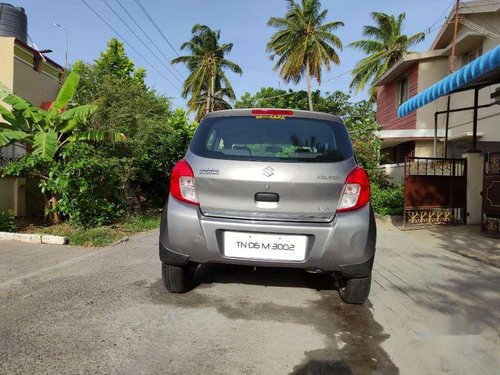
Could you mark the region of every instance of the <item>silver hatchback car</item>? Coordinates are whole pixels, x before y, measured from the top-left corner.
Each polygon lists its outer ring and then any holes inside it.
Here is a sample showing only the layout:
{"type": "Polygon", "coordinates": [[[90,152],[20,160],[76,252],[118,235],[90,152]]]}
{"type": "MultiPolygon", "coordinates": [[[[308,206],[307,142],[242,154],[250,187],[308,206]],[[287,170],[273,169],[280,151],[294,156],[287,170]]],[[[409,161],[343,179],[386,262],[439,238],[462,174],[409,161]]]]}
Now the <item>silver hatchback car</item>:
{"type": "Polygon", "coordinates": [[[376,225],[370,202],[370,186],[367,172],[357,164],[347,129],[339,117],[317,112],[275,109],[244,109],[212,112],[199,125],[184,159],[180,160],[172,170],[169,196],[163,215],[160,232],[160,255],[164,285],[169,292],[182,293],[191,289],[196,265],[206,263],[223,263],[264,267],[291,267],[319,273],[326,272],[336,273],[342,298],[349,303],[363,303],[369,295],[376,240],[376,225]]]}

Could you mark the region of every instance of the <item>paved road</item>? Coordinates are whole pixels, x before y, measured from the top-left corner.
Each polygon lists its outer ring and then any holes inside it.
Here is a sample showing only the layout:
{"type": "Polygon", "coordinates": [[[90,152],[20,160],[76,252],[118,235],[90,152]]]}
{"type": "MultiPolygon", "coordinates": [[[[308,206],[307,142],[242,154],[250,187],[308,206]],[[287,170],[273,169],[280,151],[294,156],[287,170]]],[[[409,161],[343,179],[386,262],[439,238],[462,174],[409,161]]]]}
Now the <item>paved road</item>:
{"type": "Polygon", "coordinates": [[[212,266],[201,268],[196,276],[200,286],[186,295],[168,295],[160,284],[160,264],[157,258],[157,231],[136,235],[127,243],[95,251],[65,247],[36,247],[18,244],[13,251],[12,243],[0,243],[0,373],[58,374],[62,373],[125,374],[241,374],[392,373],[417,374],[434,373],[493,374],[500,368],[500,269],[482,263],[449,251],[464,246],[481,246],[499,252],[500,241],[477,238],[467,232],[453,229],[403,232],[388,224],[380,224],[378,252],[370,301],[364,306],[343,305],[329,279],[292,270],[212,266]],[[48,252],[47,259],[40,255],[48,252]]]}

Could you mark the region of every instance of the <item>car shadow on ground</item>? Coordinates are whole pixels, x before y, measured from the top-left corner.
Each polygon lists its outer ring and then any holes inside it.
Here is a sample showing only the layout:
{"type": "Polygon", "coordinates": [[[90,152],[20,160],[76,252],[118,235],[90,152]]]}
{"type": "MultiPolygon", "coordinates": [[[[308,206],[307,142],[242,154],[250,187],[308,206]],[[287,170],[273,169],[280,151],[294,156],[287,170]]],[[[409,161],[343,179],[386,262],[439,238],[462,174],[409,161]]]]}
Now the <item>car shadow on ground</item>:
{"type": "Polygon", "coordinates": [[[283,268],[258,267],[218,264],[204,264],[197,267],[194,281],[195,287],[211,284],[244,284],[264,286],[306,288],[313,289],[317,291],[324,290],[338,290],[338,280],[330,273],[316,274],[308,273],[300,269],[283,268]]]}
{"type": "Polygon", "coordinates": [[[383,327],[375,321],[370,300],[363,305],[349,305],[343,302],[337,292],[338,286],[336,280],[329,274],[309,274],[300,269],[280,268],[256,268],[244,266],[210,264],[199,266],[195,275],[195,288],[186,294],[169,294],[163,287],[161,280],[149,286],[154,303],[186,308],[214,308],[227,319],[251,321],[272,321],[278,324],[294,324],[310,326],[325,337],[324,347],[305,351],[302,358],[297,358],[297,362],[293,367],[291,374],[346,374],[369,373],[397,374],[399,371],[381,345],[389,336],[384,331],[383,327]],[[289,304],[281,300],[269,302],[264,298],[260,302],[258,296],[248,297],[243,291],[239,293],[232,289],[227,295],[211,290],[219,284],[236,284],[307,289],[312,289],[311,299],[304,302],[303,305],[289,304]]]}

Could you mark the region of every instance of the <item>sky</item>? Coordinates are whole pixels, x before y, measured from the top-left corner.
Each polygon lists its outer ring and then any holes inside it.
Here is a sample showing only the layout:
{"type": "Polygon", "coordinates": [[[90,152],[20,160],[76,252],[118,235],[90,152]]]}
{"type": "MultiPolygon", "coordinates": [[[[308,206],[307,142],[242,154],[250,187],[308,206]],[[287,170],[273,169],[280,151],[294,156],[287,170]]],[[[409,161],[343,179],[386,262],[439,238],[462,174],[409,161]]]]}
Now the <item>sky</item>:
{"type": "MultiPolygon", "coordinates": [[[[305,89],[305,81],[296,86],[284,84],[273,70],[274,65],[265,49],[267,43],[274,30],[265,25],[271,16],[282,17],[286,11],[286,0],[1,0],[16,6],[24,6],[28,17],[28,34],[39,49],[52,49],[51,58],[64,66],[67,33],[62,28],[54,26],[54,20],[68,31],[68,59],[69,65],[80,59],[90,63],[106,48],[107,41],[113,36],[125,41],[126,54],[138,65],[147,69],[147,84],[171,99],[174,107],[183,107],[186,101],[180,97],[180,87],[188,72],[180,65],[176,65],[177,72],[167,61],[182,53],[178,47],[190,38],[192,25],[199,23],[221,30],[221,43],[231,42],[235,45],[227,58],[240,65],[244,72],[242,76],[229,74],[232,85],[238,98],[246,92],[255,93],[262,87],[305,89]],[[163,37],[138,6],[137,1],[141,3],[159,27],[163,37]],[[113,9],[150,49],[146,48],[106,4],[113,9]],[[126,12],[120,7],[120,3],[148,35],[151,41],[146,38],[126,12]],[[84,2],[92,8],[122,36],[117,36],[84,2]]],[[[333,67],[330,72],[324,71],[322,84],[312,86],[324,92],[339,90],[349,93],[350,71],[364,54],[347,46],[351,42],[362,38],[362,26],[371,23],[370,12],[377,11],[393,14],[406,13],[405,34],[411,34],[422,31],[427,33],[425,41],[414,48],[415,51],[424,51],[430,46],[437,32],[454,5],[454,0],[322,0],[322,7],[328,10],[327,21],[342,21],[345,25],[336,32],[345,47],[339,53],[341,64],[333,67]]],[[[366,98],[366,93],[352,94],[354,101],[366,98]]]]}

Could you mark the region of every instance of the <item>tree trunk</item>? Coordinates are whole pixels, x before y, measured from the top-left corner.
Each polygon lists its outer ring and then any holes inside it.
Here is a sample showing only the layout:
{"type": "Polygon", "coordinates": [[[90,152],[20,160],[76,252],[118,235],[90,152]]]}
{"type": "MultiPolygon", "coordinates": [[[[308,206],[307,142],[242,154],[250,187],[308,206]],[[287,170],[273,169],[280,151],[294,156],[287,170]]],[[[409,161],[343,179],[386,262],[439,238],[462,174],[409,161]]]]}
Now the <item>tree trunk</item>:
{"type": "Polygon", "coordinates": [[[210,94],[210,87],[207,87],[207,91],[206,108],[206,114],[210,113],[210,105],[211,101],[210,94]]]}
{"type": "Polygon", "coordinates": [[[50,218],[53,224],[58,224],[62,221],[61,220],[60,216],[57,210],[57,201],[58,201],[57,197],[53,194],[52,194],[50,199],[46,202],[50,218]]]}
{"type": "Polygon", "coordinates": [[[309,106],[309,110],[311,111],[315,110],[313,108],[312,94],[311,90],[311,86],[310,67],[309,60],[306,60],[306,79],[308,100],[309,106]]]}
{"type": "Polygon", "coordinates": [[[212,113],[215,109],[215,74],[212,74],[211,81],[211,111],[212,113]]]}
{"type": "MultiPolygon", "coordinates": [[[[208,82],[207,89],[206,111],[206,115],[207,114],[211,112],[212,98],[213,93],[212,90],[212,80],[214,79],[214,75],[213,66],[210,66],[210,81],[208,82]]],[[[209,62],[210,64],[212,63],[210,62],[209,62]]]]}

